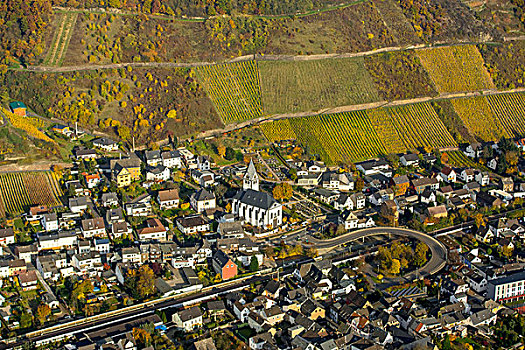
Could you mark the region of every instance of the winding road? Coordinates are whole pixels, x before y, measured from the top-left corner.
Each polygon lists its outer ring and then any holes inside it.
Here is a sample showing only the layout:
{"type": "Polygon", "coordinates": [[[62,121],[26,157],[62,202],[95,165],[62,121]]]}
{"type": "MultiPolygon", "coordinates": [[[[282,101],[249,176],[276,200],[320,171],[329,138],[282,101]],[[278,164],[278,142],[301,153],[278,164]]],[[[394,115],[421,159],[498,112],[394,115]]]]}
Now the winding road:
{"type": "Polygon", "coordinates": [[[433,237],[427,234],[413,230],[403,228],[387,227],[378,227],[374,228],[370,228],[354,231],[348,233],[332,239],[324,240],[318,239],[310,235],[307,236],[309,243],[313,244],[320,254],[324,254],[333,249],[353,241],[367,237],[378,235],[395,235],[413,238],[426,244],[429,248],[431,252],[431,258],[422,268],[409,274],[404,276],[407,279],[412,279],[416,277],[434,274],[438,272],[445,266],[446,260],[446,249],[443,244],[433,237]]]}

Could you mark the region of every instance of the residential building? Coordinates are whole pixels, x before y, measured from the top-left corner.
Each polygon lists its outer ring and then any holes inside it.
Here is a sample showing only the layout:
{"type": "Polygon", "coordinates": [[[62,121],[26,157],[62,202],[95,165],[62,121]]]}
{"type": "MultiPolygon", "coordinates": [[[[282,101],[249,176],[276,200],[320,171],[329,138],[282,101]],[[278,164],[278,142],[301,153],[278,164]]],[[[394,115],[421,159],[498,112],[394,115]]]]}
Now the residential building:
{"type": "Polygon", "coordinates": [[[168,190],[162,190],[158,192],[158,194],[157,199],[161,210],[176,208],[179,206],[179,191],[176,189],[172,189],[168,190]]]}
{"type": "Polygon", "coordinates": [[[169,180],[171,175],[170,169],[162,165],[158,165],[154,167],[149,167],[146,171],[146,180],[149,181],[161,182],[169,180]]]}
{"type": "Polygon", "coordinates": [[[139,230],[138,231],[139,240],[143,241],[152,240],[166,241],[167,230],[163,224],[161,223],[159,219],[155,218],[147,219],[147,226],[139,230]]]}
{"type": "Polygon", "coordinates": [[[148,166],[155,167],[163,163],[161,155],[161,151],[157,150],[153,150],[149,151],[145,151],[145,159],[148,166]]]}
{"type": "Polygon", "coordinates": [[[84,238],[99,237],[106,237],[106,232],[104,220],[102,217],[95,217],[97,218],[85,219],[81,221],[81,231],[84,238]]]}
{"type": "Polygon", "coordinates": [[[211,227],[210,222],[201,215],[194,215],[190,216],[182,217],[176,219],[176,223],[177,227],[182,233],[186,234],[190,234],[198,232],[203,232],[210,231],[211,227]]]}
{"type": "Polygon", "coordinates": [[[113,151],[118,151],[119,146],[117,142],[113,140],[108,138],[103,137],[93,140],[93,146],[110,152],[113,151]]]}
{"type": "Polygon", "coordinates": [[[47,213],[42,216],[41,222],[43,229],[47,232],[57,231],[59,229],[59,225],[58,218],[56,213],[47,213]]]}
{"type": "Polygon", "coordinates": [[[210,192],[205,189],[201,189],[196,192],[190,197],[190,203],[192,207],[196,212],[201,213],[209,209],[216,209],[216,198],[214,193],[210,192]]]}
{"type": "Polygon", "coordinates": [[[162,165],[166,167],[171,169],[176,168],[181,168],[182,164],[180,152],[177,150],[174,150],[170,151],[165,151],[161,153],[162,163],[162,165]]]}
{"type": "Polygon", "coordinates": [[[505,303],[525,299],[525,272],[520,272],[512,274],[506,276],[494,279],[488,281],[487,290],[487,297],[493,300],[501,303],[505,303]]]}
{"type": "Polygon", "coordinates": [[[212,262],[212,266],[215,272],[220,275],[223,280],[227,280],[233,278],[237,275],[237,266],[231,258],[221,250],[219,250],[213,255],[212,262]]]}
{"type": "Polygon", "coordinates": [[[3,246],[7,246],[15,243],[15,236],[14,231],[12,227],[9,227],[4,229],[0,229],[0,245],[3,246]]]}
{"type": "Polygon", "coordinates": [[[172,318],[172,322],[174,323],[176,327],[185,331],[190,332],[197,328],[202,327],[203,323],[203,316],[202,312],[198,306],[195,306],[190,308],[182,310],[173,314],[172,318]]]}

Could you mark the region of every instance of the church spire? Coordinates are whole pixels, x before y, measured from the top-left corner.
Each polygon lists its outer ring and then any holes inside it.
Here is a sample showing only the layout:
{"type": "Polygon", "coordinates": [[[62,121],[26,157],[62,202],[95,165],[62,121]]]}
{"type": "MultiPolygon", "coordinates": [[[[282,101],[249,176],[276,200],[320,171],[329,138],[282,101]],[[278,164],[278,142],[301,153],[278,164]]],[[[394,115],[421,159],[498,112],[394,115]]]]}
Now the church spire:
{"type": "Polygon", "coordinates": [[[251,189],[255,191],[259,191],[259,177],[252,159],[251,159],[246,172],[244,175],[243,180],[243,188],[244,190],[251,189]]]}

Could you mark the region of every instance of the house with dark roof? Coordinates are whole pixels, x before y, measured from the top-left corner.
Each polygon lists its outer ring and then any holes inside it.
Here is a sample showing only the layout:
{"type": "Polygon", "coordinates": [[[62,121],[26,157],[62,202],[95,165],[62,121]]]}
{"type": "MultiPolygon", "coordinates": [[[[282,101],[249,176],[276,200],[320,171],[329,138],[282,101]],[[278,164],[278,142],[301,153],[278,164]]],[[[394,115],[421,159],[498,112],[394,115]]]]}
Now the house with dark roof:
{"type": "Polygon", "coordinates": [[[190,203],[192,207],[195,211],[200,213],[210,209],[216,209],[216,198],[214,193],[209,191],[205,189],[201,189],[196,192],[190,197],[190,203]]]}
{"type": "Polygon", "coordinates": [[[172,320],[175,326],[188,332],[192,331],[194,329],[203,325],[203,316],[202,312],[199,307],[195,306],[175,313],[172,317],[172,320]]]}
{"type": "Polygon", "coordinates": [[[212,262],[212,266],[215,272],[220,275],[223,280],[234,278],[237,274],[237,266],[229,256],[221,250],[219,250],[213,255],[212,262]]]}
{"type": "Polygon", "coordinates": [[[280,226],[282,223],[282,205],[266,192],[260,192],[249,189],[240,191],[233,197],[232,208],[232,212],[240,217],[242,221],[255,227],[271,228],[280,226]]]}
{"type": "Polygon", "coordinates": [[[102,137],[104,138],[99,138],[94,140],[93,142],[93,146],[97,147],[106,151],[117,151],[119,147],[117,142],[111,139],[102,137]]]}

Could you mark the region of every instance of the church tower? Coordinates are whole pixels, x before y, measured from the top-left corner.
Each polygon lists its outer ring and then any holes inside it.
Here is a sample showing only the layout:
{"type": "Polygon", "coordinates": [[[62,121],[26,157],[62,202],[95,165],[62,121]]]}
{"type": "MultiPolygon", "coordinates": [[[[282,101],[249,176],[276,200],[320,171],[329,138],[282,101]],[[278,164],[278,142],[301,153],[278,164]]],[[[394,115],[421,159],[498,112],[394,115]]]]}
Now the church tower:
{"type": "Polygon", "coordinates": [[[243,180],[243,190],[247,190],[250,189],[255,191],[259,191],[259,177],[252,159],[250,162],[246,172],[244,175],[243,180]]]}

